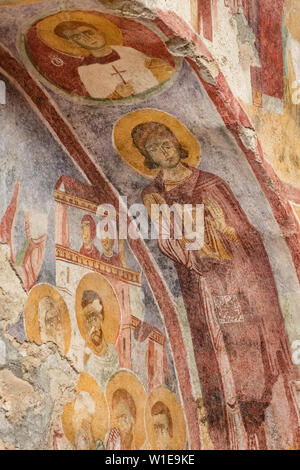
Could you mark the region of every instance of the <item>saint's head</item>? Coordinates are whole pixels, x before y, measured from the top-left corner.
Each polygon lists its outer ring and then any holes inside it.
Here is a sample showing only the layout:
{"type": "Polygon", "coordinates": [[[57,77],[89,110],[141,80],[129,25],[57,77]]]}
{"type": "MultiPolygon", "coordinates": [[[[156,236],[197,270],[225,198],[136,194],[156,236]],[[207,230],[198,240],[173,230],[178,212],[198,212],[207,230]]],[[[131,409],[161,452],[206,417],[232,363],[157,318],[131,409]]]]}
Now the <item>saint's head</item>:
{"type": "Polygon", "coordinates": [[[68,40],[75,45],[82,48],[92,51],[102,49],[106,46],[106,42],[105,35],[98,29],[94,25],[78,21],[65,21],[57,25],[54,31],[56,35],[60,37],[68,40]]]}
{"type": "Polygon", "coordinates": [[[159,168],[165,169],[177,167],[181,160],[188,157],[188,152],[184,149],[171,129],[161,123],[155,122],[147,122],[137,125],[132,131],[132,135],[133,143],[145,158],[145,166],[150,169],[159,168]]]}
{"type": "Polygon", "coordinates": [[[74,442],[76,450],[90,450],[95,448],[95,440],[93,436],[92,427],[92,420],[94,416],[95,412],[95,403],[93,399],[89,393],[85,391],[81,391],[77,396],[75,400],[74,407],[74,411],[72,419],[73,428],[74,432],[74,442]]]}
{"type": "Polygon", "coordinates": [[[154,444],[154,450],[168,450],[170,442],[173,436],[173,423],[172,419],[171,414],[168,407],[162,402],[158,400],[153,406],[151,410],[152,424],[153,428],[154,444]]]}
{"type": "Polygon", "coordinates": [[[81,224],[81,235],[84,247],[89,248],[91,248],[93,242],[96,236],[96,225],[94,219],[89,215],[87,214],[82,217],[81,224]]]}
{"type": "Polygon", "coordinates": [[[137,414],[135,403],[131,395],[126,390],[121,388],[116,390],[113,395],[112,400],[112,408],[114,420],[118,429],[119,430],[123,446],[127,449],[131,448],[133,441],[133,431],[136,419],[136,412],[137,414]]]}
{"type": "Polygon", "coordinates": [[[46,296],[41,298],[38,305],[38,315],[40,334],[42,343],[50,341],[54,342],[59,348],[63,352],[65,347],[64,342],[64,338],[62,321],[62,317],[59,305],[57,303],[51,296],[46,296]]]}
{"type": "Polygon", "coordinates": [[[101,231],[100,235],[100,239],[103,250],[105,256],[112,256],[114,252],[114,248],[116,241],[114,237],[113,239],[113,234],[112,234],[108,231],[101,231]]]}
{"type": "Polygon", "coordinates": [[[104,311],[101,299],[97,292],[90,290],[84,290],[82,297],[81,304],[83,316],[83,325],[84,335],[86,342],[87,346],[92,349],[99,348],[105,341],[102,330],[102,327],[104,319],[104,311]]]}

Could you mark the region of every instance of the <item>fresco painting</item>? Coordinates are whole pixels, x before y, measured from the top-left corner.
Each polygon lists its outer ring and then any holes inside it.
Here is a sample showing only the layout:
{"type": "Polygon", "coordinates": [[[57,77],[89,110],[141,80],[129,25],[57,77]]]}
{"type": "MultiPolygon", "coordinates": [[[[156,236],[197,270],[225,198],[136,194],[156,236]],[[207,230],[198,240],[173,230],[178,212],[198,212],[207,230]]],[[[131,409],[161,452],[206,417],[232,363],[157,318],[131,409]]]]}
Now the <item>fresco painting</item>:
{"type": "Polygon", "coordinates": [[[85,97],[87,103],[97,99],[99,105],[101,100],[118,101],[131,98],[157,89],[171,78],[175,71],[175,61],[166,48],[163,42],[154,32],[142,25],[133,21],[102,14],[96,11],[61,11],[56,14],[43,18],[30,27],[25,34],[25,49],[30,59],[38,71],[59,89],[63,89],[72,96],[85,97]]]}
{"type": "MultiPolygon", "coordinates": [[[[258,158],[252,148],[240,145],[233,136],[238,120],[230,127],[218,107],[224,96],[220,91],[215,103],[211,96],[221,73],[204,81],[200,55],[176,54],[170,29],[162,20],[118,13],[104,7],[99,0],[88,0],[84,10],[79,0],[72,0],[67,10],[63,2],[48,0],[0,8],[0,76],[7,88],[7,104],[0,108],[2,122],[0,210],[0,335],[9,353],[5,368],[26,384],[31,384],[39,398],[13,421],[4,412],[0,432],[0,440],[16,448],[41,448],[55,450],[253,450],[298,448],[300,444],[299,423],[298,301],[300,297],[297,261],[255,167],[249,164],[249,154],[258,158]],[[120,195],[130,204],[143,204],[150,225],[153,204],[159,204],[166,212],[173,207],[204,207],[204,245],[195,251],[188,248],[188,238],[163,238],[161,230],[155,240],[122,236],[120,195]],[[114,207],[117,221],[113,236],[101,226],[100,205],[114,207]],[[30,442],[19,435],[34,427],[30,442]],[[22,433],[13,433],[14,426],[21,426],[22,433]]],[[[289,11],[296,7],[292,0],[282,3],[272,18],[274,29],[280,20],[286,33],[285,72],[284,78],[283,40],[275,36],[277,69],[270,82],[265,74],[270,60],[265,39],[264,10],[256,27],[254,4],[250,1],[221,2],[229,15],[242,15],[255,37],[261,66],[248,68],[253,103],[240,102],[256,124],[266,159],[281,179],[296,217],[300,203],[297,196],[298,105],[293,104],[293,84],[297,79],[297,29],[289,11]],[[262,134],[275,134],[274,124],[283,132],[281,148],[262,134]],[[270,111],[266,96],[274,98],[273,104],[280,112],[270,111]],[[293,134],[289,149],[285,142],[293,134]]],[[[220,1],[192,2],[204,44],[214,43],[220,1]]],[[[248,118],[230,96],[231,109],[244,124],[248,118]]],[[[138,223],[127,204],[125,216],[127,222],[138,223]]],[[[164,214],[153,223],[163,223],[164,214]]]]}
{"type": "Polygon", "coordinates": [[[272,359],[282,353],[281,313],[274,281],[266,253],[259,235],[250,224],[227,184],[216,176],[187,165],[184,161],[190,153],[189,145],[184,147],[171,128],[162,122],[152,121],[152,110],[149,110],[151,118],[145,113],[137,120],[136,115],[141,116],[140,110],[133,113],[131,135],[133,144],[139,152],[145,168],[160,170],[154,181],[143,189],[143,200],[151,215],[151,205],[157,202],[171,206],[175,203],[205,204],[205,246],[197,252],[187,250],[185,240],[172,240],[160,238],[158,242],[161,251],[175,262],[191,329],[198,371],[206,409],[210,410],[207,417],[211,435],[216,448],[234,447],[240,438],[240,428],[244,428],[246,443],[238,444],[249,448],[256,447],[265,448],[266,440],[263,422],[264,411],[271,403],[273,386],[280,373],[288,374],[289,358],[281,358],[286,362],[281,371],[272,359]],[[222,441],[229,435],[232,442],[222,441]],[[197,315],[196,304],[201,305],[197,315]],[[244,375],[242,366],[247,363],[244,375]],[[268,350],[271,345],[273,350],[268,350]]]}

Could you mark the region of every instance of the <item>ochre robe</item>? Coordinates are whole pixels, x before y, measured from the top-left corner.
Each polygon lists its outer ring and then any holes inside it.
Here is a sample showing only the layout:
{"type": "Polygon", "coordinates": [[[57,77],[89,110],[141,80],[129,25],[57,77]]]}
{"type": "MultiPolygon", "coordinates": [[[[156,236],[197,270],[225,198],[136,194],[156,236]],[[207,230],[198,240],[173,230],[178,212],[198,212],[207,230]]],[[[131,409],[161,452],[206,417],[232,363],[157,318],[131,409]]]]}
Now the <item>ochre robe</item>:
{"type": "MultiPolygon", "coordinates": [[[[191,175],[174,188],[167,190],[161,173],[143,192],[143,200],[149,211],[151,203],[182,204],[204,204],[205,236],[205,246],[199,251],[187,251],[185,243],[181,240],[159,238],[159,245],[162,252],[174,261],[177,271],[189,321],[197,366],[210,433],[215,449],[262,448],[266,446],[264,431],[264,412],[271,402],[273,386],[282,369],[276,359],[280,356],[284,362],[285,373],[288,375],[292,368],[276,287],[266,251],[257,230],[251,225],[229,187],[223,180],[216,176],[190,167],[191,175]],[[219,227],[211,213],[209,201],[213,201],[226,223],[219,227]]],[[[296,411],[291,404],[291,415],[296,411]]]]}

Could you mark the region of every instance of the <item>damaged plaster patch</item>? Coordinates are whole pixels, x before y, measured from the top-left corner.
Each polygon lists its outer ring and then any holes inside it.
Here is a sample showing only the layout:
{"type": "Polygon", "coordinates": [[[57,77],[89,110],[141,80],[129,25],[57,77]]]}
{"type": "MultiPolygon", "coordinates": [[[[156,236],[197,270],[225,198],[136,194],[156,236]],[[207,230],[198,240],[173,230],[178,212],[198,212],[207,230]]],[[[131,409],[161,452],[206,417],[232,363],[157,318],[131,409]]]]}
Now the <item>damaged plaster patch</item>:
{"type": "Polygon", "coordinates": [[[258,157],[257,142],[257,135],[254,129],[245,127],[241,127],[239,130],[239,136],[242,142],[246,149],[253,151],[258,157]]]}
{"type": "MultiPolygon", "coordinates": [[[[210,84],[216,85],[216,78],[219,74],[220,71],[217,62],[197,52],[197,48],[192,41],[190,41],[179,36],[177,36],[165,42],[168,49],[174,56],[181,57],[188,57],[193,60],[194,60],[198,67],[201,78],[206,82],[210,84]]],[[[169,6],[163,2],[163,5],[157,5],[157,2],[149,1],[144,1],[144,2],[133,0],[100,0],[101,4],[109,10],[127,17],[138,18],[143,18],[153,20],[157,17],[156,13],[148,8],[148,6],[154,9],[156,7],[160,6],[165,9],[169,6]]]]}
{"type": "Polygon", "coordinates": [[[216,85],[216,78],[220,72],[218,65],[213,59],[209,58],[202,54],[197,53],[197,48],[191,41],[179,37],[175,37],[167,41],[166,45],[169,51],[175,56],[188,57],[194,61],[197,65],[202,79],[206,82],[210,84],[216,85]]]}
{"type": "Polygon", "coordinates": [[[5,365],[6,361],[6,345],[4,341],[0,340],[0,366],[1,366],[5,365]]]}
{"type": "Polygon", "coordinates": [[[255,44],[256,37],[254,31],[249,25],[243,13],[239,11],[239,13],[233,15],[230,21],[233,27],[234,21],[236,25],[237,41],[239,52],[239,58],[241,67],[245,70],[248,70],[249,65],[256,66],[260,66],[260,62],[258,53],[255,44]]]}
{"type": "Polygon", "coordinates": [[[0,323],[3,327],[8,322],[15,323],[23,311],[27,295],[23,287],[20,279],[13,268],[10,262],[10,251],[8,245],[0,244],[0,317],[0,323]]]}
{"type": "Polygon", "coordinates": [[[156,18],[156,13],[152,11],[142,2],[135,0],[100,0],[101,4],[108,9],[113,11],[115,13],[130,17],[138,17],[152,20],[156,18]]]}
{"type": "Polygon", "coordinates": [[[7,245],[0,244],[0,327],[4,336],[0,341],[0,367],[6,367],[0,373],[0,449],[16,448],[23,449],[51,449],[53,423],[60,419],[64,406],[74,398],[79,374],[72,362],[66,357],[61,355],[56,344],[50,342],[40,345],[26,341],[26,334],[24,326],[21,321],[27,297],[19,277],[9,260],[9,249],[7,245]],[[20,341],[13,335],[11,326],[17,323],[24,332],[24,340],[20,341]]]}
{"type": "Polygon", "coordinates": [[[15,423],[22,419],[26,414],[28,409],[33,407],[37,409],[40,405],[42,400],[41,396],[35,391],[31,384],[17,377],[8,369],[0,370],[0,402],[1,406],[5,412],[7,417],[10,422],[15,423]]]}
{"type": "Polygon", "coordinates": [[[17,450],[12,444],[5,442],[0,439],[0,451],[5,450],[17,450]]]}

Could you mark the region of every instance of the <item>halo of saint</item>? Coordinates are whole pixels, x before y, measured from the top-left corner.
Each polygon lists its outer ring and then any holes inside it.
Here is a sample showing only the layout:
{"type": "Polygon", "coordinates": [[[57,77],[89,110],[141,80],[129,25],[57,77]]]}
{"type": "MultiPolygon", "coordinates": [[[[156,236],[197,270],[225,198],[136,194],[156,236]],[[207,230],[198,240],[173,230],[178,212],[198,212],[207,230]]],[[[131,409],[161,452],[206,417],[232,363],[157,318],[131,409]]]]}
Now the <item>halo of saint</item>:
{"type": "Polygon", "coordinates": [[[76,389],[77,394],[74,400],[65,406],[61,417],[64,434],[72,445],[77,449],[93,449],[97,448],[97,442],[103,442],[108,429],[109,416],[107,403],[104,395],[94,378],[85,372],[81,372],[76,389]]]}
{"type": "Polygon", "coordinates": [[[84,326],[84,309],[83,298],[85,294],[94,292],[100,299],[105,313],[102,326],[102,330],[106,343],[115,344],[119,331],[120,321],[120,310],[116,295],[110,283],[101,275],[97,273],[88,273],[80,281],[76,291],[76,303],[75,305],[77,322],[79,330],[83,338],[86,339],[86,334],[84,326]]]}
{"type": "Polygon", "coordinates": [[[110,412],[110,431],[107,442],[106,448],[109,450],[131,450],[140,449],[144,444],[146,437],[144,418],[144,413],[146,401],[146,393],[142,385],[132,372],[121,370],[114,375],[107,384],[106,391],[106,396],[110,412]]]}
{"type": "Polygon", "coordinates": [[[188,156],[184,162],[193,167],[197,167],[201,159],[200,145],[198,141],[195,137],[184,125],[173,116],[167,113],[154,109],[143,109],[124,115],[116,124],[113,133],[113,138],[115,147],[119,155],[129,166],[142,175],[148,178],[155,178],[160,170],[156,168],[151,169],[145,166],[145,159],[143,155],[133,143],[132,132],[135,128],[141,124],[150,122],[162,124],[172,131],[184,149],[188,151],[188,156]]]}
{"type": "Polygon", "coordinates": [[[30,292],[24,310],[26,333],[29,341],[34,342],[40,345],[46,342],[50,341],[55,343],[63,354],[67,354],[70,346],[71,338],[71,324],[68,309],[66,304],[59,292],[52,286],[45,284],[41,284],[34,287],[30,292]]]}
{"type": "Polygon", "coordinates": [[[147,435],[149,443],[149,447],[154,450],[181,450],[185,449],[187,437],[186,432],[186,424],[182,408],[175,394],[163,386],[159,386],[152,391],[148,397],[146,405],[145,416],[147,435]]]}

